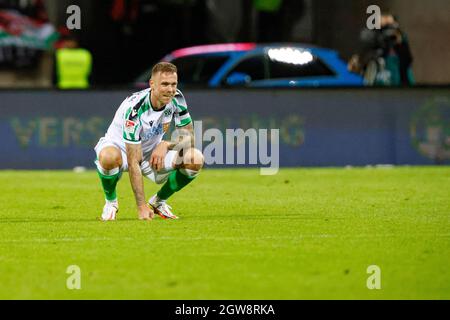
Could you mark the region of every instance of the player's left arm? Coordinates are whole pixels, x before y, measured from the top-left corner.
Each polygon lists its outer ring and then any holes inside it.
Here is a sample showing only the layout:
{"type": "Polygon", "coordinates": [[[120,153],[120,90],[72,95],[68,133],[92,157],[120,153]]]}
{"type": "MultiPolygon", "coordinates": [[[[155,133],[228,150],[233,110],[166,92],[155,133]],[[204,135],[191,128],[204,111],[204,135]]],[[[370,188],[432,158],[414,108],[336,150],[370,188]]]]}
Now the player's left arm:
{"type": "Polygon", "coordinates": [[[175,122],[176,129],[172,137],[171,145],[168,147],[172,150],[179,150],[181,154],[181,151],[190,148],[194,147],[195,143],[194,138],[194,132],[193,121],[188,110],[188,106],[184,97],[182,93],[178,90],[176,96],[174,100],[175,104],[174,114],[173,118],[175,122]]]}
{"type": "Polygon", "coordinates": [[[194,147],[195,143],[194,138],[194,130],[193,125],[194,124],[190,123],[180,128],[176,128],[175,134],[171,135],[177,137],[172,141],[168,141],[164,140],[160,142],[153,152],[150,158],[150,163],[153,168],[158,171],[164,167],[164,159],[166,155],[169,150],[177,150],[179,151],[186,150],[189,148],[194,147]]]}
{"type": "Polygon", "coordinates": [[[168,146],[168,150],[180,150],[189,148],[194,147],[195,143],[194,127],[193,126],[192,122],[182,127],[179,127],[175,129],[175,133],[173,136],[175,137],[174,141],[167,141],[168,146]]]}
{"type": "Polygon", "coordinates": [[[189,113],[185,98],[179,89],[173,101],[175,107],[174,108],[173,113],[176,129],[172,135],[172,141],[163,140],[154,150],[150,158],[150,163],[153,169],[159,170],[164,167],[164,158],[169,150],[178,150],[182,156],[183,150],[187,150],[189,148],[194,147],[195,143],[194,138],[194,130],[192,120],[189,113]]]}

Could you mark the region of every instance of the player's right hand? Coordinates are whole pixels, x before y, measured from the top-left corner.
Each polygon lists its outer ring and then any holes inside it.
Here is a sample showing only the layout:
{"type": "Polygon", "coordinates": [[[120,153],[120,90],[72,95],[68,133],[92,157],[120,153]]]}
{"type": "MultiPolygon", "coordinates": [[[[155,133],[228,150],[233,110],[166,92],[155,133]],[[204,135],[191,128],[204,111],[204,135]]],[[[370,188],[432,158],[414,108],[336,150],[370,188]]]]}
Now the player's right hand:
{"type": "Polygon", "coordinates": [[[168,146],[166,142],[167,141],[163,141],[155,148],[150,157],[150,164],[154,170],[158,171],[164,168],[164,159],[168,151],[168,146]]]}
{"type": "Polygon", "coordinates": [[[143,204],[145,205],[138,206],[138,216],[140,220],[152,220],[154,217],[154,212],[152,208],[147,204],[143,204]]]}

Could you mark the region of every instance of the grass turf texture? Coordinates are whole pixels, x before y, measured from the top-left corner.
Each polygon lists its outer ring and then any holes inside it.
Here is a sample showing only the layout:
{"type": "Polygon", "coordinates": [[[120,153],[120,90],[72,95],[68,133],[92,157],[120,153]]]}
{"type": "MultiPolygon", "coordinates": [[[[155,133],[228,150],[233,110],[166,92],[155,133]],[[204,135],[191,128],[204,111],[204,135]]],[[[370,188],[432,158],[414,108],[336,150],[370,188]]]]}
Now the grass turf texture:
{"type": "MultiPolygon", "coordinates": [[[[260,176],[258,170],[205,170],[195,181],[173,197],[170,203],[181,219],[176,221],[163,220],[158,217],[149,222],[138,221],[128,177],[124,175],[118,186],[120,206],[119,221],[105,223],[96,220],[102,208],[103,198],[97,174],[93,171],[78,173],[59,171],[0,171],[0,299],[352,299],[450,299],[450,167],[415,167],[390,169],[284,169],[274,176],[260,176]],[[81,290],[67,290],[66,284],[68,265],[78,265],[81,269],[81,290]],[[366,286],[368,265],[378,265],[381,269],[381,290],[369,290],[366,286]]],[[[146,180],[146,189],[148,198],[159,187],[146,180]]]]}

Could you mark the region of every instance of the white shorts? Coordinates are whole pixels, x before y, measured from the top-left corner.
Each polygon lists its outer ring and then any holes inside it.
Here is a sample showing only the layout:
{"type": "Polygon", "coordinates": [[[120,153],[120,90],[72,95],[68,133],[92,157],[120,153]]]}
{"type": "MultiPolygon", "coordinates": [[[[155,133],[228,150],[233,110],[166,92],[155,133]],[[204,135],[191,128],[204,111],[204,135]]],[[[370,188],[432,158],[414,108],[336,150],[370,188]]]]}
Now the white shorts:
{"type": "MultiPolygon", "coordinates": [[[[154,182],[158,184],[164,183],[174,169],[173,164],[177,155],[177,151],[171,150],[167,152],[164,161],[164,168],[157,172],[152,169],[148,161],[151,154],[145,155],[141,165],[142,174],[154,182]]],[[[128,167],[127,156],[125,152],[113,141],[106,138],[102,137],[97,144],[94,149],[96,153],[98,159],[101,151],[106,147],[112,146],[120,150],[122,158],[122,166],[120,169],[121,172],[128,171],[128,167]]],[[[98,161],[96,159],[96,164],[98,161]]]]}

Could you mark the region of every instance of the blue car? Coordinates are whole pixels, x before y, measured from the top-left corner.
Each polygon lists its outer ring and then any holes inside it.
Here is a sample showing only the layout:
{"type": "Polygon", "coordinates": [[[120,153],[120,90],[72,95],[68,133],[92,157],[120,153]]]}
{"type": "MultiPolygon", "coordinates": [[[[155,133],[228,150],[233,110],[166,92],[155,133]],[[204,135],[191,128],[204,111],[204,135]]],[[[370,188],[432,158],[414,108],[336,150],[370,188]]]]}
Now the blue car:
{"type": "MultiPolygon", "coordinates": [[[[227,44],[204,45],[176,50],[166,56],[162,60],[174,63],[178,69],[180,87],[191,86],[216,88],[225,87],[251,87],[255,88],[308,87],[353,86],[363,86],[363,81],[362,77],[347,70],[347,64],[339,57],[338,53],[332,50],[297,44],[267,44],[245,43],[231,43],[227,44]]],[[[137,87],[144,88],[148,86],[148,80],[151,70],[147,70],[135,83],[137,87]]]]}

